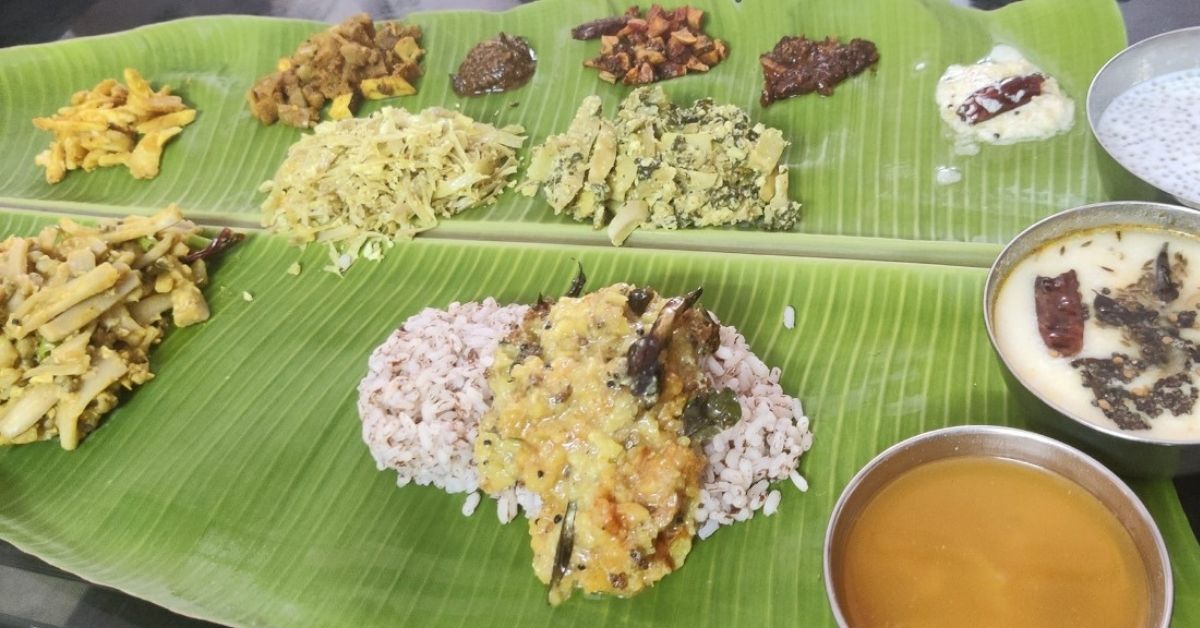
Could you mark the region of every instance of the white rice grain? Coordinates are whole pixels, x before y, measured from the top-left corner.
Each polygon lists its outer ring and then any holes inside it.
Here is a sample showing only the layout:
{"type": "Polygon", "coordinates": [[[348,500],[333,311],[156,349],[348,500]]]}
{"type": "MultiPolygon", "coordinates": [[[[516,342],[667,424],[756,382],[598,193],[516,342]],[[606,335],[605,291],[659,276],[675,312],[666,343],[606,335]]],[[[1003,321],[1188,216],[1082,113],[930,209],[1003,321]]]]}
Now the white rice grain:
{"type": "Polygon", "coordinates": [[[729,387],[734,391],[742,407],[743,419],[715,436],[704,446],[708,461],[700,493],[701,507],[697,509],[696,518],[702,529],[714,521],[721,526],[747,519],[772,500],[770,495],[763,501],[752,500],[747,504],[747,494],[760,482],[768,483],[799,475],[796,470],[800,456],[811,447],[812,435],[800,401],[787,395],[778,384],[780,369],[770,369],[751,352],[743,336],[732,327],[720,326],[720,347],[705,364],[712,384],[715,388],[729,387]]]}
{"type": "Polygon", "coordinates": [[[764,516],[771,516],[777,511],[781,498],[781,493],[777,490],[773,490],[768,494],[762,509],[764,516]]]}
{"type": "Polygon", "coordinates": [[[480,492],[476,491],[469,494],[464,503],[462,509],[462,514],[469,517],[474,513],[481,500],[480,492]]]}
{"type": "Polygon", "coordinates": [[[802,492],[807,492],[809,486],[807,480],[797,471],[791,471],[790,478],[794,485],[802,492]]]}

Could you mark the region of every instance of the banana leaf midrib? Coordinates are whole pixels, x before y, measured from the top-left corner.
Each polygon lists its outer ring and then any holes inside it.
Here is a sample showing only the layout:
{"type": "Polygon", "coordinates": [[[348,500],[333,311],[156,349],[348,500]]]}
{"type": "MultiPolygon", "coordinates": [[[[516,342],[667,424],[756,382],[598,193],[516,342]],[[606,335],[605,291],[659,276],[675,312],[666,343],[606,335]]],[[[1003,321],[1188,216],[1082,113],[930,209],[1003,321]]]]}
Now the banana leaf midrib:
{"type": "MultiPolygon", "coordinates": [[[[707,229],[703,230],[639,230],[621,247],[626,250],[668,250],[746,254],[750,255],[870,260],[972,267],[989,267],[1000,250],[1000,245],[984,243],[907,240],[889,238],[793,233],[783,234],[750,230],[707,229]]],[[[451,220],[441,220],[439,227],[416,236],[421,239],[505,242],[613,248],[604,231],[570,225],[547,224],[532,230],[519,223],[488,223],[458,222],[451,220]]],[[[70,203],[58,201],[26,201],[0,198],[0,207],[10,211],[69,215],[95,219],[110,218],[121,209],[131,213],[151,213],[155,208],[110,206],[101,210],[94,204],[70,203]]],[[[202,226],[212,228],[230,227],[251,232],[267,233],[254,215],[189,211],[185,216],[202,226]]],[[[396,246],[405,246],[408,241],[397,241],[396,246]]]]}

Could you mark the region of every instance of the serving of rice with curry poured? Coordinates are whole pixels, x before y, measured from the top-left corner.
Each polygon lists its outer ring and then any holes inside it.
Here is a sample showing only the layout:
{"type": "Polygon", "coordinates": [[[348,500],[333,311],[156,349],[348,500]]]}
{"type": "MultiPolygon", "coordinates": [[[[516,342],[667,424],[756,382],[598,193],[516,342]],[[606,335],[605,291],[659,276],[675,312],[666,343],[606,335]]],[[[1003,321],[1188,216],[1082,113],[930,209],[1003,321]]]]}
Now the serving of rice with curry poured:
{"type": "Polygon", "coordinates": [[[620,283],[585,294],[582,270],[564,298],[502,306],[490,298],[474,303],[453,303],[445,310],[427,309],[409,318],[369,358],[369,372],[358,387],[363,436],[379,468],[396,470],[400,486],[413,482],[467,495],[462,514],[472,515],[484,494],[497,500],[498,517],[507,524],[523,509],[529,525],[535,575],[549,587],[549,602],[558,605],[578,589],[587,594],[635,595],[682,565],[696,538],[705,539],[723,525],[751,518],[757,512],[773,515],[783,495],[769,484],[788,477],[801,491],[808,488],[796,465],[813,440],[801,404],[778,386],[779,374],[753,355],[742,336],[700,306],[701,289],[677,296],[659,295],[652,288],[620,283]]]}

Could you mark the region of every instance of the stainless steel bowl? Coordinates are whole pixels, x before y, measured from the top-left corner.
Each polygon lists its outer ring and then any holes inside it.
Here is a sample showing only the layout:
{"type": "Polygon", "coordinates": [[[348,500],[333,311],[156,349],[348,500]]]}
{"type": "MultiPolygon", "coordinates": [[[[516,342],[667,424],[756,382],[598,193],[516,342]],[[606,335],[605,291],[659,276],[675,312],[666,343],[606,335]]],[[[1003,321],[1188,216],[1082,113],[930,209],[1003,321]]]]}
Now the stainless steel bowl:
{"type": "Polygon", "coordinates": [[[1156,203],[1120,201],[1088,205],[1064,211],[1044,219],[1021,232],[1002,250],[990,270],[983,294],[984,319],[988,335],[994,349],[1005,367],[1006,380],[1031,419],[1037,420],[1040,427],[1058,437],[1087,450],[1120,474],[1147,477],[1165,477],[1200,472],[1200,441],[1163,441],[1137,433],[1099,425],[1081,418],[1042,396],[1036,388],[1016,374],[1007,357],[1000,351],[994,326],[993,309],[999,289],[1015,265],[1032,252],[1051,242],[1078,231],[1110,226],[1143,226],[1200,234],[1200,213],[1181,207],[1156,203]]]}
{"type": "MultiPolygon", "coordinates": [[[[1096,131],[1102,115],[1114,99],[1132,87],[1147,80],[1170,73],[1200,67],[1200,26],[1176,30],[1145,39],[1123,50],[1107,62],[1095,76],[1088,91],[1086,108],[1089,125],[1093,134],[1113,159],[1132,174],[1145,181],[1145,172],[1141,172],[1120,161],[1096,131]]],[[[1193,208],[1200,209],[1200,198],[1194,199],[1175,197],[1182,203],[1193,208]]]]}
{"type": "Polygon", "coordinates": [[[893,446],[880,454],[857,473],[844,490],[834,509],[826,533],[824,553],[824,574],[827,593],[834,615],[840,626],[849,626],[842,608],[841,581],[839,571],[851,527],[872,498],[896,476],[916,466],[937,460],[968,455],[1003,458],[1026,462],[1056,473],[1075,483],[1099,499],[1128,531],[1145,567],[1151,597],[1147,627],[1167,627],[1170,621],[1173,598],[1173,581],[1166,547],[1152,517],[1134,493],[1114,474],[1098,462],[1080,451],[1048,437],[1019,429],[991,426],[958,426],[923,433],[893,446]]]}

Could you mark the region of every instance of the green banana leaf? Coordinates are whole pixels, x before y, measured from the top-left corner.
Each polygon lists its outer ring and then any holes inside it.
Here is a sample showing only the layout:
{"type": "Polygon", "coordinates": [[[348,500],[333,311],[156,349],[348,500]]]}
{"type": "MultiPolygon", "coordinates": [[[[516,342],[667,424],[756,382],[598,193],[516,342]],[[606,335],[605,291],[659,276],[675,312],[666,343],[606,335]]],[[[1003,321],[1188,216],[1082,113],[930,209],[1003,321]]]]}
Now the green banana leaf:
{"type": "MultiPolygon", "coordinates": [[[[105,424],[72,454],[48,442],[0,451],[0,537],[65,568],[185,613],[228,623],[290,625],[633,625],[734,626],[832,624],[822,579],[822,539],[833,504],[852,475],[876,453],[905,437],[949,424],[1024,424],[1022,415],[1007,392],[981,323],[982,269],[882,262],[423,240],[398,248],[379,264],[360,264],[344,280],[318,270],[324,255],[314,248],[301,256],[277,236],[257,236],[235,249],[214,271],[210,322],[172,332],[153,356],[157,375],[109,416],[105,424]],[[766,363],[782,367],[784,389],[800,396],[813,423],[816,443],[800,464],[811,488],[803,494],[785,481],[779,514],[728,527],[698,545],[679,571],[633,600],[575,598],[553,610],[534,575],[524,523],[500,526],[490,503],[469,519],[460,514],[462,498],[424,487],[396,488],[392,471],[378,472],[360,436],[355,393],[369,353],[406,317],[422,309],[491,295],[506,303],[564,291],[574,271],[573,258],[583,262],[593,287],[624,280],[653,285],[669,294],[704,285],[704,304],[742,332],[766,363]],[[796,307],[796,328],[783,328],[783,309],[796,307]],[[286,273],[297,259],[305,270],[298,278],[286,273]]],[[[1200,551],[1169,481],[1136,484],[1168,542],[1176,574],[1175,622],[1183,627],[1200,621],[1200,551]]],[[[48,216],[0,214],[0,233],[29,233],[48,216]]]]}
{"type": "MultiPolygon", "coordinates": [[[[806,0],[802,2],[710,0],[693,3],[708,10],[708,31],[730,42],[730,57],[710,72],[661,83],[680,103],[707,96],[744,107],[755,118],[783,130],[792,143],[784,158],[792,168],[792,192],[806,205],[798,233],[1000,244],[1035,219],[1068,207],[1111,198],[1143,198],[1151,192],[1106,158],[1088,131],[1083,104],[1094,71],[1125,44],[1121,16],[1112,0],[1027,0],[991,13],[956,7],[943,0],[806,0]],[[934,86],[946,65],[980,59],[998,42],[1013,44],[1058,79],[1077,104],[1073,131],[1051,140],[1004,147],[985,146],[979,156],[959,157],[933,103],[934,86]],[[869,38],[878,44],[882,58],[875,70],[842,84],[829,99],[810,94],[761,109],[758,58],[786,34],[869,38]],[[938,166],[958,167],[964,180],[951,186],[935,183],[938,166]]],[[[149,211],[174,201],[197,216],[256,224],[260,183],[270,178],[301,131],[281,125],[264,127],[250,116],[243,96],[257,77],[272,70],[278,57],[289,55],[304,36],[324,25],[306,22],[238,17],[187,19],[108,36],[0,51],[0,139],[7,149],[0,155],[0,201],[19,206],[49,206],[114,212],[149,211]],[[60,185],[47,185],[32,159],[50,140],[29,122],[66,104],[71,93],[120,74],[125,66],[136,66],[154,85],[170,84],[199,111],[197,120],[166,148],[161,174],[150,182],[133,180],[123,168],[71,173],[60,185]]],[[[417,14],[411,20],[424,28],[427,53],[418,95],[369,104],[364,113],[386,104],[416,109],[437,105],[455,107],[478,119],[526,125],[532,143],[565,129],[579,102],[591,92],[602,96],[610,115],[630,89],[605,83],[580,63],[598,52],[599,43],[571,41],[568,29],[586,20],[622,12],[625,4],[595,0],[544,0],[501,14],[462,12],[417,14]],[[528,87],[505,94],[466,99],[454,96],[447,78],[473,44],[502,30],[526,36],[539,54],[539,69],[528,87]]],[[[488,237],[517,221],[539,224],[525,236],[545,240],[600,243],[604,234],[554,215],[544,201],[510,193],[494,207],[466,212],[439,229],[447,236],[488,237]]],[[[743,234],[728,243],[729,231],[637,235],[629,244],[656,248],[664,238],[705,248],[802,250],[809,241],[791,234],[743,234]]]]}
{"type": "MultiPolygon", "coordinates": [[[[1091,200],[1147,197],[1152,193],[1106,159],[1087,132],[1081,106],[1091,74],[1125,43],[1119,13],[1109,0],[1027,0],[990,14],[952,7],[941,0],[696,2],[710,11],[709,32],[730,42],[731,57],[709,73],[663,84],[678,101],[707,96],[738,104],[793,139],[786,157],[806,215],[795,233],[770,234],[735,230],[637,233],[626,250],[610,249],[602,234],[552,215],[543,202],[507,194],[494,207],[466,212],[376,263],[359,262],[343,280],[322,272],[324,251],[291,249],[282,237],[255,234],[219,263],[207,292],[214,316],[203,325],[173,331],[152,356],[157,378],[135,391],[75,453],[47,443],[0,450],[0,537],[65,569],[182,612],[223,623],[281,625],[831,625],[821,569],[823,535],[833,504],[850,477],[875,454],[902,438],[937,427],[969,423],[1026,425],[1005,385],[981,324],[980,297],[985,271],[1000,243],[1038,217],[1091,200]],[[740,329],[767,363],[782,368],[784,389],[802,398],[817,439],[800,466],[811,485],[806,494],[785,483],[779,514],[726,528],[699,544],[680,571],[632,600],[576,598],[551,610],[533,573],[525,525],[500,526],[491,503],[464,519],[460,497],[423,487],[396,488],[391,472],[378,472],[360,436],[355,389],[369,353],[405,318],[421,308],[486,297],[525,302],[566,289],[574,258],[585,264],[593,287],[616,281],[647,282],[669,293],[704,285],[706,306],[740,329]],[[933,86],[945,65],[981,58],[996,41],[1014,44],[1059,80],[1078,103],[1075,130],[1052,140],[956,157],[932,104],[933,86]],[[803,97],[760,109],[757,58],[783,34],[872,38],[883,53],[878,69],[840,86],[832,98],[803,97]],[[933,173],[942,164],[962,169],[962,183],[939,187],[933,173]],[[786,305],[797,308],[796,329],[781,326],[786,305]],[[298,278],[286,272],[296,260],[305,269],[298,278]]],[[[233,17],[190,19],[108,36],[0,51],[0,206],[0,235],[33,233],[60,214],[143,214],[173,201],[209,223],[257,224],[258,183],[269,178],[300,131],[251,119],[242,98],[248,86],[319,24],[233,17]],[[32,159],[50,140],[28,122],[128,65],[177,89],[200,115],[166,150],[160,177],[134,182],[122,168],[71,174],[58,186],[47,186],[32,159]]],[[[544,0],[503,14],[443,13],[417,15],[428,53],[419,95],[383,103],[406,107],[457,106],[474,118],[526,125],[533,143],[563,129],[585,94],[601,93],[610,111],[629,90],[603,83],[578,65],[599,46],[567,39],[571,25],[624,10],[624,4],[594,0],[544,0]],[[528,37],[541,55],[532,85],[510,94],[458,100],[445,80],[469,47],[500,30],[528,37]]],[[[1172,557],[1176,586],[1174,622],[1181,626],[1200,625],[1200,551],[1170,481],[1140,481],[1132,484],[1157,519],[1172,557]]]]}

